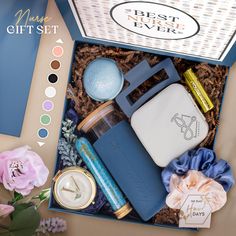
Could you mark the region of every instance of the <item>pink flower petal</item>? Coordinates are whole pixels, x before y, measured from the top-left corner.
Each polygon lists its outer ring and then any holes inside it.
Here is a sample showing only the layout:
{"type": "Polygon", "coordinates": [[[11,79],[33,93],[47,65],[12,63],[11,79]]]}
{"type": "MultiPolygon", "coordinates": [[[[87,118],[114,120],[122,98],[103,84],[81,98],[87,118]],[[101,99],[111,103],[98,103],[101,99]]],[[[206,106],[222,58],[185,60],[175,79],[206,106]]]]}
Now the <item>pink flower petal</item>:
{"type": "Polygon", "coordinates": [[[8,215],[14,211],[14,207],[10,205],[0,204],[0,217],[7,217],[8,215]]]}
{"type": "Polygon", "coordinates": [[[0,183],[3,183],[4,187],[12,192],[14,190],[23,195],[28,195],[34,187],[39,187],[45,184],[46,181],[49,174],[49,172],[47,168],[38,154],[30,150],[30,147],[26,146],[21,147],[11,151],[7,151],[0,154],[0,183]]]}

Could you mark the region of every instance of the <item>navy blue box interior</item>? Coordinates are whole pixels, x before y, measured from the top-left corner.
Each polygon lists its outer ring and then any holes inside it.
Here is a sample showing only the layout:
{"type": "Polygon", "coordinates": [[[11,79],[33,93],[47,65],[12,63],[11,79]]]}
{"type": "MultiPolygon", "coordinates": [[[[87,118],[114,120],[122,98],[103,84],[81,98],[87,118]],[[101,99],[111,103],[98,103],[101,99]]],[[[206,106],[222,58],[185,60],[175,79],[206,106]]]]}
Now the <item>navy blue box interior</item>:
{"type": "MultiPolygon", "coordinates": [[[[107,219],[116,219],[115,216],[111,215],[108,215],[100,213],[95,214],[87,213],[79,211],[71,210],[62,208],[55,200],[52,193],[51,192],[51,196],[49,204],[49,209],[54,211],[72,213],[81,215],[97,217],[101,217],[107,219]]],[[[135,223],[140,223],[148,225],[163,227],[173,228],[176,229],[181,229],[176,226],[177,225],[163,224],[155,224],[149,221],[147,222],[142,221],[141,219],[134,218],[125,217],[125,218],[120,221],[125,221],[135,223]]],[[[55,165],[55,169],[54,174],[55,174],[60,170],[62,169],[62,166],[60,162],[60,156],[58,152],[57,155],[55,165]]],[[[65,117],[65,112],[66,112],[69,106],[69,102],[66,98],[65,100],[63,117],[63,121],[65,117]]],[[[80,42],[75,42],[74,48],[74,52],[80,43],[80,42]]],[[[70,82],[72,77],[71,75],[72,67],[72,65],[71,67],[71,69],[68,82],[70,82]]],[[[74,58],[75,52],[72,58],[72,62],[71,64],[71,66],[74,60],[74,58]]],[[[164,56],[160,56],[164,58],[162,59],[167,58],[164,56]]],[[[187,229],[190,230],[198,230],[196,229],[187,229]]],[[[62,134],[62,132],[60,135],[61,138],[62,134]]],[[[222,102],[223,104],[223,100],[222,98],[222,102]]]]}

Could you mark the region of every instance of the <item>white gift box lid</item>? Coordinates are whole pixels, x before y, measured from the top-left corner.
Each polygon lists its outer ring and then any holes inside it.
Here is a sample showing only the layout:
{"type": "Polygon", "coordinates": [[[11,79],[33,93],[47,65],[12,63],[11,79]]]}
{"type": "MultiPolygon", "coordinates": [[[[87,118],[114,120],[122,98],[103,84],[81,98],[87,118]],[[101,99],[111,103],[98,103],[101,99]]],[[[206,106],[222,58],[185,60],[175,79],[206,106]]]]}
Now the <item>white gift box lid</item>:
{"type": "Polygon", "coordinates": [[[236,0],[215,1],[211,0],[207,1],[197,0],[188,1],[168,0],[142,1],[104,0],[56,0],[57,4],[66,23],[73,39],[79,41],[94,43],[106,44],[112,46],[124,47],[134,49],[171,56],[176,56],[198,61],[204,61],[215,64],[232,65],[236,60],[236,0]]]}

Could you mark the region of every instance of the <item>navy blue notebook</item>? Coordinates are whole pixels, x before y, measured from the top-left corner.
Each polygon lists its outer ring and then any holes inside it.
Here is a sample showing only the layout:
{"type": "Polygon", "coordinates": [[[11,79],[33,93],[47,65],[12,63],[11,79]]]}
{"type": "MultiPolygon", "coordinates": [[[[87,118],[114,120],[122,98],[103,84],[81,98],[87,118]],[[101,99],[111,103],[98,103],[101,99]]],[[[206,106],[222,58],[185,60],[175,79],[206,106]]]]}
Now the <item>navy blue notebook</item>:
{"type": "Polygon", "coordinates": [[[22,1],[14,0],[1,0],[0,3],[0,134],[3,134],[15,136],[20,136],[31,83],[41,34],[36,34],[36,27],[43,24],[39,22],[33,22],[31,17],[44,16],[47,5],[47,0],[20,0],[22,1]],[[26,30],[20,34],[21,26],[25,25],[31,25],[34,27],[31,32],[26,28],[26,30]]]}

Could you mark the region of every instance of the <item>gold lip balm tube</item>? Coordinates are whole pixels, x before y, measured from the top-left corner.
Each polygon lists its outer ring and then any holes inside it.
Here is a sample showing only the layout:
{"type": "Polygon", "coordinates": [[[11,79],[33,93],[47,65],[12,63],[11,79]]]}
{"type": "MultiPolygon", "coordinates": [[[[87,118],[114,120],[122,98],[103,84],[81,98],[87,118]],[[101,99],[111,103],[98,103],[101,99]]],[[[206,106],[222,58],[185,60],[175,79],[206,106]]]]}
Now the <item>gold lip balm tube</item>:
{"type": "Polygon", "coordinates": [[[191,91],[197,100],[201,107],[204,113],[208,112],[209,111],[214,108],[214,106],[211,100],[207,94],[205,90],[199,81],[197,77],[191,68],[184,72],[184,74],[185,80],[191,91]]]}

